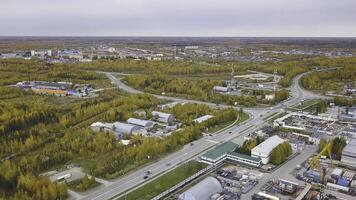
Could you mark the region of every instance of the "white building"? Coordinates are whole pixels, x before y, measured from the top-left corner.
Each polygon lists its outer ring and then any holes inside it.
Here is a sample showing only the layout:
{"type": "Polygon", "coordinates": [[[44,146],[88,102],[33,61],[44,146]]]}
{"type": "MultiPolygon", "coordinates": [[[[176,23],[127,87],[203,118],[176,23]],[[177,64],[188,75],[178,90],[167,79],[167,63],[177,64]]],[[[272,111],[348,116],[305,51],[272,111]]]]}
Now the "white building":
{"type": "Polygon", "coordinates": [[[261,158],[263,164],[265,164],[269,163],[270,156],[274,148],[286,141],[285,140],[276,135],[269,138],[251,150],[251,156],[257,158],[261,158]]]}
{"type": "Polygon", "coordinates": [[[341,161],[342,163],[356,168],[356,139],[351,139],[349,143],[347,144],[343,150],[342,155],[341,161]]]}
{"type": "Polygon", "coordinates": [[[214,92],[223,93],[227,93],[231,91],[232,90],[228,87],[218,86],[214,86],[213,89],[214,92]]]}
{"type": "Polygon", "coordinates": [[[110,132],[114,133],[116,137],[120,139],[124,134],[129,135],[134,135],[138,134],[142,135],[146,133],[144,129],[140,127],[135,125],[118,122],[110,123],[94,122],[90,127],[93,131],[97,132],[102,131],[110,132]]]}
{"type": "Polygon", "coordinates": [[[267,94],[269,95],[265,95],[265,99],[270,101],[274,99],[275,97],[275,95],[273,94],[267,94]]]}
{"type": "Polygon", "coordinates": [[[31,50],[31,57],[47,57],[45,56],[51,57],[52,55],[52,51],[50,50],[36,51],[38,50],[31,50]]]}
{"type": "Polygon", "coordinates": [[[127,121],[127,123],[143,127],[149,129],[153,127],[154,125],[154,123],[150,121],[146,120],[139,119],[135,118],[129,118],[127,121]]]}
{"type": "Polygon", "coordinates": [[[197,118],[193,120],[195,123],[201,123],[207,120],[210,120],[208,119],[215,117],[212,115],[204,115],[204,116],[197,118]]]}
{"type": "Polygon", "coordinates": [[[155,111],[152,111],[152,113],[153,119],[159,122],[166,123],[170,123],[174,121],[175,119],[175,118],[172,114],[155,111]]]}

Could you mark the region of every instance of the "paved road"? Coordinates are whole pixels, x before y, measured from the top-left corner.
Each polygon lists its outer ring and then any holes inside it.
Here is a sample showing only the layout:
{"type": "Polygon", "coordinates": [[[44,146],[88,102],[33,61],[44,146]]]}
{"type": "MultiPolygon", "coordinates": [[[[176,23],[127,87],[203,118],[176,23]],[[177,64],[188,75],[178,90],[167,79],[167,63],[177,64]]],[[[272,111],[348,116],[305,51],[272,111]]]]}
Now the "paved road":
{"type": "MultiPolygon", "coordinates": [[[[294,79],[291,87],[290,88],[293,97],[283,103],[282,103],[270,108],[244,108],[244,111],[250,115],[250,119],[242,124],[234,126],[222,131],[218,134],[208,138],[204,137],[194,142],[193,147],[189,144],[184,146],[183,148],[166,156],[160,160],[153,163],[128,174],[112,182],[112,184],[94,191],[80,199],[91,200],[98,200],[109,199],[132,188],[137,186],[146,181],[143,177],[147,171],[151,171],[153,176],[170,170],[184,162],[195,158],[200,154],[208,149],[213,147],[219,143],[225,142],[234,138],[241,137],[259,128],[260,127],[255,125],[262,125],[264,122],[263,118],[274,114],[286,106],[290,106],[299,102],[303,99],[316,98],[323,98],[313,93],[306,91],[298,85],[300,78],[305,74],[301,74],[294,79]]],[[[114,85],[127,92],[135,94],[144,93],[126,85],[119,79],[115,77],[112,73],[106,72],[102,72],[111,80],[114,85]]],[[[158,95],[153,95],[159,98],[181,102],[205,104],[214,107],[232,107],[225,105],[221,105],[205,102],[158,95]]]]}
{"type": "Polygon", "coordinates": [[[301,185],[304,185],[305,183],[296,179],[291,173],[295,168],[297,165],[305,161],[316,152],[317,148],[316,146],[306,146],[302,153],[301,153],[287,162],[279,168],[273,172],[264,174],[259,181],[258,185],[257,185],[248,193],[242,196],[248,199],[252,199],[252,195],[259,192],[262,186],[266,184],[269,180],[274,180],[272,179],[278,180],[279,178],[283,178],[283,179],[292,181],[301,185]]]}

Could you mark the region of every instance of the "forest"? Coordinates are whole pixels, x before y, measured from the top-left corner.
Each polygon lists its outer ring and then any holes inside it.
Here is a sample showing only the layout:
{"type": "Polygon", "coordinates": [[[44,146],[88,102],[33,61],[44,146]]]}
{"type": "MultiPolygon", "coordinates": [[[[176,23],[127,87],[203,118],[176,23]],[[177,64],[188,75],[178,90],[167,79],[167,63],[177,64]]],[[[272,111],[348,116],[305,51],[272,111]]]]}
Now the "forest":
{"type": "MultiPolygon", "coordinates": [[[[105,132],[94,133],[88,126],[95,121],[124,121],[133,116],[134,111],[139,110],[151,111],[158,105],[166,102],[145,94],[135,95],[129,95],[118,90],[111,90],[103,91],[98,97],[86,99],[36,95],[29,91],[24,91],[10,87],[0,87],[1,96],[0,107],[0,142],[2,147],[0,153],[3,160],[0,167],[0,179],[1,185],[0,196],[12,199],[55,199],[64,198],[67,194],[67,185],[51,183],[47,178],[37,176],[42,172],[74,162],[82,166],[87,173],[104,178],[113,178],[124,174],[145,163],[149,162],[177,149],[188,143],[201,137],[201,132],[207,128],[237,120],[238,112],[232,109],[222,110],[213,110],[203,105],[189,104],[168,111],[175,114],[185,124],[184,129],[161,139],[136,136],[132,138],[130,145],[125,146],[117,142],[113,134],[105,132]],[[215,117],[201,124],[194,124],[189,120],[205,114],[213,114],[215,117]],[[37,186],[28,188],[30,183],[37,186]],[[147,154],[151,159],[147,161],[147,154]]],[[[93,184],[89,179],[75,186],[79,190],[88,187],[93,184]]]]}
{"type": "Polygon", "coordinates": [[[308,75],[302,78],[302,82],[303,87],[308,88],[306,89],[322,92],[324,93],[328,91],[333,91],[338,94],[339,94],[343,93],[344,89],[345,86],[349,85],[354,88],[356,87],[356,58],[354,62],[355,63],[348,63],[344,66],[335,70],[319,72],[315,72],[308,75]]]}
{"type": "Polygon", "coordinates": [[[107,87],[111,86],[108,80],[105,75],[96,73],[97,72],[83,70],[76,67],[64,64],[52,64],[37,60],[11,59],[0,59],[0,86],[6,86],[15,84],[21,81],[42,81],[59,82],[57,81],[73,82],[73,84],[90,84],[94,87],[107,87]]]}

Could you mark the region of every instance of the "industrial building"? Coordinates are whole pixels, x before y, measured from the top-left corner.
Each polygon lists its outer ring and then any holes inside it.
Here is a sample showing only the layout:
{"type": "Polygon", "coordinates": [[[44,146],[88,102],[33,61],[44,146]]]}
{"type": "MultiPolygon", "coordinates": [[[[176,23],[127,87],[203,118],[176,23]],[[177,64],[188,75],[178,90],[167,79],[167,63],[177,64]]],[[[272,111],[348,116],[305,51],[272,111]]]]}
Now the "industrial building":
{"type": "Polygon", "coordinates": [[[193,120],[195,123],[201,123],[210,119],[211,118],[215,117],[211,115],[204,115],[204,116],[197,118],[193,120]]]}
{"type": "Polygon", "coordinates": [[[223,190],[221,183],[215,178],[213,177],[208,177],[203,180],[185,192],[179,195],[178,200],[210,200],[213,195],[217,193],[221,193],[223,190]]]}
{"type": "Polygon", "coordinates": [[[351,108],[346,108],[345,112],[344,114],[340,114],[339,117],[340,120],[343,121],[347,121],[356,122],[356,107],[349,107],[351,108]]]}
{"type": "Polygon", "coordinates": [[[218,86],[214,86],[213,89],[214,92],[221,93],[227,93],[233,90],[229,87],[218,86]]]}
{"type": "Polygon", "coordinates": [[[94,122],[90,127],[93,131],[97,132],[102,131],[110,132],[114,133],[116,137],[120,139],[124,134],[128,135],[145,134],[145,130],[141,127],[135,125],[124,123],[118,122],[110,123],[94,122]]]}
{"type": "Polygon", "coordinates": [[[346,165],[353,167],[356,167],[356,139],[352,139],[345,147],[343,150],[342,155],[341,162],[346,165]]]}
{"type": "Polygon", "coordinates": [[[238,146],[239,145],[233,142],[226,142],[222,144],[200,156],[199,161],[204,163],[209,164],[215,165],[228,159],[228,160],[232,161],[251,166],[258,167],[262,165],[262,160],[259,158],[257,158],[242,154],[235,152],[235,151],[238,146]]]}
{"type": "Polygon", "coordinates": [[[174,122],[175,118],[172,114],[156,111],[152,111],[152,113],[153,119],[159,122],[166,123],[170,123],[174,122]]]}
{"type": "Polygon", "coordinates": [[[269,162],[270,156],[274,148],[286,141],[285,140],[276,135],[269,138],[260,144],[255,147],[251,150],[251,156],[255,158],[259,158],[261,159],[263,164],[267,164],[269,162]]]}
{"type": "Polygon", "coordinates": [[[30,51],[31,57],[38,57],[42,58],[47,57],[51,57],[52,55],[52,51],[50,50],[32,50],[30,51]]]}
{"type": "Polygon", "coordinates": [[[129,118],[127,121],[127,123],[143,127],[147,129],[149,129],[153,127],[154,125],[154,123],[150,121],[146,120],[139,119],[135,118],[129,118]]]}

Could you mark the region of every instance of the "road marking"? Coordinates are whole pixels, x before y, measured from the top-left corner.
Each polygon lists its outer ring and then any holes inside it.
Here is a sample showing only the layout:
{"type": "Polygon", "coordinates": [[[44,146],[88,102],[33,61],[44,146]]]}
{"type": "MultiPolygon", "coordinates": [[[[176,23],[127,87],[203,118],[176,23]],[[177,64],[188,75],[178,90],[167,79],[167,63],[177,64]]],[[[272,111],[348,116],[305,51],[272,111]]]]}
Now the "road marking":
{"type": "Polygon", "coordinates": [[[219,143],[219,142],[212,140],[207,139],[206,141],[213,143],[216,143],[214,144],[218,143],[219,143]]]}

